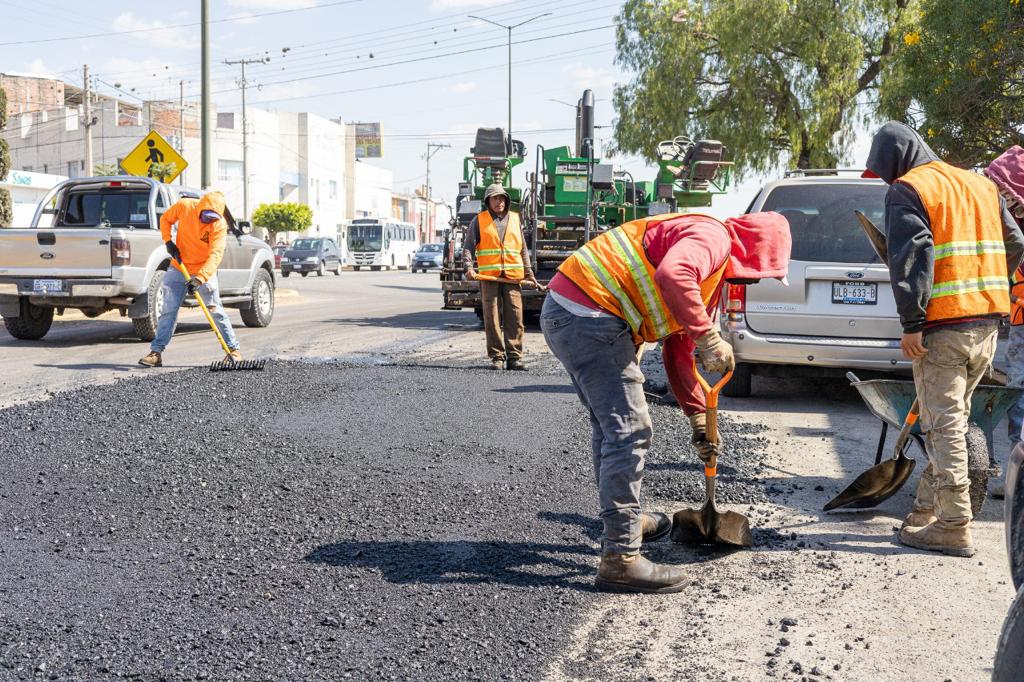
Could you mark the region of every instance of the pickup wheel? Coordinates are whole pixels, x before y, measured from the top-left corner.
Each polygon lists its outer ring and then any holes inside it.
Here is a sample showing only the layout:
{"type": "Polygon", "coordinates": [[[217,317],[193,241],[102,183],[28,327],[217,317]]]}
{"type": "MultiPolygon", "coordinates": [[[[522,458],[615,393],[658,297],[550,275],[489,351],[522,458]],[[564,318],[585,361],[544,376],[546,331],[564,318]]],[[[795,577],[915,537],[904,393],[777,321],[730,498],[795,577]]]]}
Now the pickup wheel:
{"type": "Polygon", "coordinates": [[[746,363],[737,363],[732,378],[722,389],[722,394],[728,397],[732,397],[743,398],[750,397],[752,389],[752,376],[753,374],[751,365],[746,363]]]}
{"type": "Polygon", "coordinates": [[[14,318],[4,318],[4,323],[7,330],[13,337],[23,340],[37,340],[43,338],[51,327],[54,315],[54,308],[43,307],[32,304],[27,297],[21,297],[19,301],[20,315],[14,318]]]}
{"type": "Polygon", "coordinates": [[[270,274],[265,270],[261,269],[255,275],[251,291],[252,301],[251,307],[241,309],[240,313],[245,326],[259,328],[269,326],[272,320],[275,306],[274,287],[270,274]]]}
{"type": "Polygon", "coordinates": [[[132,318],[132,323],[135,334],[141,341],[149,342],[155,339],[160,313],[163,307],[163,295],[162,284],[167,271],[157,270],[154,274],[147,291],[147,313],[145,317],[137,318],[132,318]]]}
{"type": "Polygon", "coordinates": [[[1012,603],[1004,623],[997,647],[992,678],[993,682],[1010,682],[1019,679],[1021,667],[1024,662],[1024,588],[1021,588],[1012,603]]]}
{"type": "Polygon", "coordinates": [[[283,278],[287,278],[292,273],[288,272],[282,272],[281,275],[283,278]]]}

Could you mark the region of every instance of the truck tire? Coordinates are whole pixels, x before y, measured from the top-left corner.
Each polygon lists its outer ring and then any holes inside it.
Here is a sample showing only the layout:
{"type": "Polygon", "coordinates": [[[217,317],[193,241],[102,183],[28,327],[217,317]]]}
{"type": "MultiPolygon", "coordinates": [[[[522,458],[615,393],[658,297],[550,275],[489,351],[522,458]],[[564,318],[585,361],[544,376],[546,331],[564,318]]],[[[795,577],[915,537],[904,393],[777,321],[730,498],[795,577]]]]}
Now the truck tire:
{"type": "Polygon", "coordinates": [[[1024,586],[1017,593],[1015,598],[1011,605],[1007,615],[999,638],[994,662],[992,678],[993,682],[1014,682],[1020,679],[1021,670],[1024,669],[1024,586]]]}
{"type": "Polygon", "coordinates": [[[147,316],[139,318],[132,318],[132,323],[135,335],[142,341],[149,342],[155,339],[159,316],[163,306],[163,298],[162,285],[166,272],[162,270],[156,270],[147,290],[147,316]]]}
{"type": "Polygon", "coordinates": [[[753,374],[751,365],[747,363],[737,363],[732,377],[728,383],[722,388],[722,394],[728,397],[745,398],[750,397],[752,390],[752,376],[753,374]]]}
{"type": "Polygon", "coordinates": [[[13,337],[23,340],[37,340],[43,338],[51,327],[54,315],[54,308],[37,306],[31,303],[27,297],[21,297],[19,301],[20,313],[18,317],[12,318],[4,317],[4,323],[7,330],[13,337]]]}
{"type": "Polygon", "coordinates": [[[271,276],[266,270],[260,269],[255,275],[251,290],[252,304],[250,308],[239,310],[245,326],[253,328],[268,327],[272,320],[275,306],[274,288],[271,276]]]}
{"type": "Polygon", "coordinates": [[[283,278],[287,278],[292,273],[288,272],[282,272],[281,275],[283,278]]]}

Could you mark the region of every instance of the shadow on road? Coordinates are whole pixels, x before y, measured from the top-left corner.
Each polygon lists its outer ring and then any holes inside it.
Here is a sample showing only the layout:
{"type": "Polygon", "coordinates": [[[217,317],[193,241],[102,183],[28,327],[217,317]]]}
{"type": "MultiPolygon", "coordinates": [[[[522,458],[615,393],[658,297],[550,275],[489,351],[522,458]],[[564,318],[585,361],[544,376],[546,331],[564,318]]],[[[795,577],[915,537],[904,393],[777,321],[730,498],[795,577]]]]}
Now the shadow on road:
{"type": "Polygon", "coordinates": [[[454,313],[454,311],[422,311],[424,312],[405,313],[387,317],[361,318],[338,318],[326,320],[326,324],[336,324],[345,326],[394,328],[419,330],[424,329],[442,330],[446,323],[455,323],[462,322],[468,324],[476,323],[475,315],[471,313],[454,313]]]}
{"type": "Polygon", "coordinates": [[[376,288],[399,290],[409,291],[421,293],[431,293],[436,291],[440,291],[440,286],[433,287],[431,286],[411,286],[389,285],[372,285],[376,288]]]}
{"type": "Polygon", "coordinates": [[[138,364],[104,363],[57,364],[48,364],[38,363],[34,366],[40,368],[66,370],[82,371],[102,369],[126,372],[145,368],[138,364]]]}
{"type": "Polygon", "coordinates": [[[501,393],[517,394],[530,393],[553,394],[575,394],[575,389],[570,385],[543,385],[525,385],[503,388],[494,389],[494,392],[501,393]]]}

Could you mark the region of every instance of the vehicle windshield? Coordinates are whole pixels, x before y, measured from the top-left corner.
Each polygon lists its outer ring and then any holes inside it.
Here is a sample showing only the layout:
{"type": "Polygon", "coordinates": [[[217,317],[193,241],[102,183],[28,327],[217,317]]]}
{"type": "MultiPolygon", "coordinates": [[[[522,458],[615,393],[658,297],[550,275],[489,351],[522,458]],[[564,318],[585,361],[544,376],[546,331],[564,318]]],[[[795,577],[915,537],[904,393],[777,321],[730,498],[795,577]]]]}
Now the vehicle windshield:
{"type": "Polygon", "coordinates": [[[423,244],[419,249],[419,253],[442,253],[442,244],[423,244]]]}
{"type": "Polygon", "coordinates": [[[884,231],[884,202],[887,186],[880,184],[843,184],[807,183],[807,184],[779,186],[771,190],[761,210],[779,212],[789,221],[792,237],[791,259],[800,261],[850,263],[877,263],[879,260],[853,212],[858,209],[884,231]]]}
{"type": "Polygon", "coordinates": [[[85,192],[71,193],[67,198],[62,220],[62,226],[70,227],[121,226],[149,227],[149,191],[91,191],[85,192]]]}
{"type": "Polygon", "coordinates": [[[321,245],[321,240],[317,239],[298,239],[289,246],[289,250],[305,251],[308,250],[318,250],[321,245]]]}
{"type": "Polygon", "coordinates": [[[354,251],[380,251],[382,248],[382,225],[351,225],[348,234],[348,244],[350,249],[354,251]]]}

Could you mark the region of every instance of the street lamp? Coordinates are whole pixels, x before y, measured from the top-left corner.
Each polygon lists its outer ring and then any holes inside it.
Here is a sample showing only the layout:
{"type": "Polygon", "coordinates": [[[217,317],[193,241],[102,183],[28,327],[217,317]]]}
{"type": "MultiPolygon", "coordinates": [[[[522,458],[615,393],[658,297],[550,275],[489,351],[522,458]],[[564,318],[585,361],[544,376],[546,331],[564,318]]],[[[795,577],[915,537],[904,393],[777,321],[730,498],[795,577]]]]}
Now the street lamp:
{"type": "Polygon", "coordinates": [[[469,15],[469,17],[481,21],[506,29],[508,33],[508,129],[507,131],[509,148],[511,148],[512,132],[512,30],[540,18],[551,15],[553,13],[547,12],[513,25],[506,25],[481,17],[473,15],[469,15]]]}

